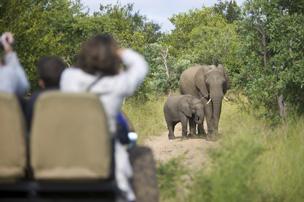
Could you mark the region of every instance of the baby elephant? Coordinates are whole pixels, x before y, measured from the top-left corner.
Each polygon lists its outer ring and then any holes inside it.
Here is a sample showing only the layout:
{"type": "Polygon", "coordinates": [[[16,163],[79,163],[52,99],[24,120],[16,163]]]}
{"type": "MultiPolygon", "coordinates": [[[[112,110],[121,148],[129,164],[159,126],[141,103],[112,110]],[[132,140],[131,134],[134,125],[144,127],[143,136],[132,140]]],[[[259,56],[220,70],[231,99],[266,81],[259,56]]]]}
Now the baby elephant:
{"type": "Polygon", "coordinates": [[[165,118],[169,132],[168,137],[169,139],[173,139],[175,138],[174,133],[174,129],[176,124],[180,122],[181,122],[182,126],[182,136],[185,137],[187,136],[187,126],[189,121],[190,129],[190,135],[195,135],[196,129],[196,124],[202,124],[204,119],[204,106],[202,101],[198,99],[191,95],[179,95],[177,96],[169,96],[164,106],[164,112],[165,118]]]}

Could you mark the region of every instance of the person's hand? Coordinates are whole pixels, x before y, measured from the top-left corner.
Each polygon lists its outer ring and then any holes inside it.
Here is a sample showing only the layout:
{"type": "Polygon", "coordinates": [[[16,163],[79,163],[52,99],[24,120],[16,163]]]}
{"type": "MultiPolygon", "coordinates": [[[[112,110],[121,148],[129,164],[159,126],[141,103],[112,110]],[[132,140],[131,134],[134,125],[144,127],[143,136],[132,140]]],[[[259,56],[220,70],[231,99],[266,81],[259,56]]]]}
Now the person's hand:
{"type": "Polygon", "coordinates": [[[125,49],[123,48],[118,48],[116,52],[119,57],[121,57],[123,52],[124,52],[125,49]]]}
{"type": "Polygon", "coordinates": [[[13,49],[12,50],[12,45],[14,41],[13,34],[9,32],[4,32],[6,33],[3,33],[0,39],[0,41],[3,46],[6,53],[8,53],[12,51],[13,49]]]}

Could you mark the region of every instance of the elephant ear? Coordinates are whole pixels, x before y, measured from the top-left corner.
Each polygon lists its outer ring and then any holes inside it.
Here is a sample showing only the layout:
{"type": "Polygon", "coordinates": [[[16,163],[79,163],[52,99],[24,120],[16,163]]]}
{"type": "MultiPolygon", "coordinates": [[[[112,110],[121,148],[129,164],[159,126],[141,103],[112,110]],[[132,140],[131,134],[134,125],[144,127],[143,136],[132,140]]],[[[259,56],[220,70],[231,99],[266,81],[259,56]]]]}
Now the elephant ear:
{"type": "Polygon", "coordinates": [[[185,99],[181,99],[178,106],[179,107],[179,111],[183,113],[184,114],[186,115],[184,116],[191,117],[192,117],[192,112],[191,103],[190,99],[186,98],[185,99]]]}
{"type": "Polygon", "coordinates": [[[224,92],[225,94],[227,90],[230,89],[230,83],[228,74],[226,70],[222,64],[220,64],[219,63],[218,68],[220,68],[223,73],[225,78],[224,92]]]}
{"type": "Polygon", "coordinates": [[[205,72],[204,67],[203,67],[199,69],[195,75],[194,80],[196,88],[198,89],[200,93],[199,94],[203,97],[207,98],[209,94],[205,81],[206,80],[205,76],[205,72]]]}

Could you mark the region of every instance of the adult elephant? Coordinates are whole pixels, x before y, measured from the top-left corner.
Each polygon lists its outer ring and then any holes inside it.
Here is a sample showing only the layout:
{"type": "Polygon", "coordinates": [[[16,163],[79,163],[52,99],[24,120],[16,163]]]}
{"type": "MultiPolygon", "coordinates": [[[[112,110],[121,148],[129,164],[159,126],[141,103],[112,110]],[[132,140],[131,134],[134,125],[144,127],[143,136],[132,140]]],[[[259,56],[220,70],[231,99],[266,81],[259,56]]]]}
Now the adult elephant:
{"type": "MultiPolygon", "coordinates": [[[[226,71],[223,66],[224,65],[219,64],[218,66],[212,65],[198,65],[191,67],[187,69],[181,74],[180,81],[180,90],[182,94],[190,94],[194,96],[203,100],[205,104],[205,115],[207,124],[208,132],[207,138],[213,138],[218,132],[218,126],[220,118],[222,105],[222,101],[226,92],[229,88],[229,79],[226,71]]],[[[198,127],[200,133],[204,133],[203,124],[198,127]]]]}

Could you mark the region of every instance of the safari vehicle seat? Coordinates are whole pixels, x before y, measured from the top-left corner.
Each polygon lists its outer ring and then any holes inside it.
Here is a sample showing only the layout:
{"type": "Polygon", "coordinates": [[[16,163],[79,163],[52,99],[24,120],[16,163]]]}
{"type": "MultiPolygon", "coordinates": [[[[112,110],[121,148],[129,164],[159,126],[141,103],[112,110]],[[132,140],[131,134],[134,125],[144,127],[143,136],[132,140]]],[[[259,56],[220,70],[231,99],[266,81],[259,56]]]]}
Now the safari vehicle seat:
{"type": "Polygon", "coordinates": [[[104,110],[98,98],[91,94],[62,93],[53,91],[43,94],[38,100],[35,109],[33,120],[31,139],[30,145],[31,151],[31,163],[33,170],[34,178],[38,180],[56,180],[107,179],[111,177],[112,150],[111,145],[111,138],[109,132],[104,110]]]}
{"type": "Polygon", "coordinates": [[[26,158],[25,135],[25,125],[22,113],[18,101],[14,95],[2,93],[0,95],[0,157],[0,181],[15,181],[25,176],[26,158]]]}
{"type": "Polygon", "coordinates": [[[114,172],[113,142],[109,133],[107,122],[103,108],[98,98],[91,94],[68,94],[54,91],[45,93],[39,97],[35,106],[30,143],[30,166],[32,171],[32,175],[26,175],[24,178],[17,180],[18,177],[24,176],[24,170],[26,167],[26,156],[24,140],[23,119],[17,101],[14,96],[6,95],[0,96],[0,174],[0,201],[53,201],[64,199],[66,201],[96,201],[95,199],[102,201],[113,201],[120,193],[116,184],[114,172]],[[1,181],[4,178],[16,180],[12,182],[1,181]]]}

